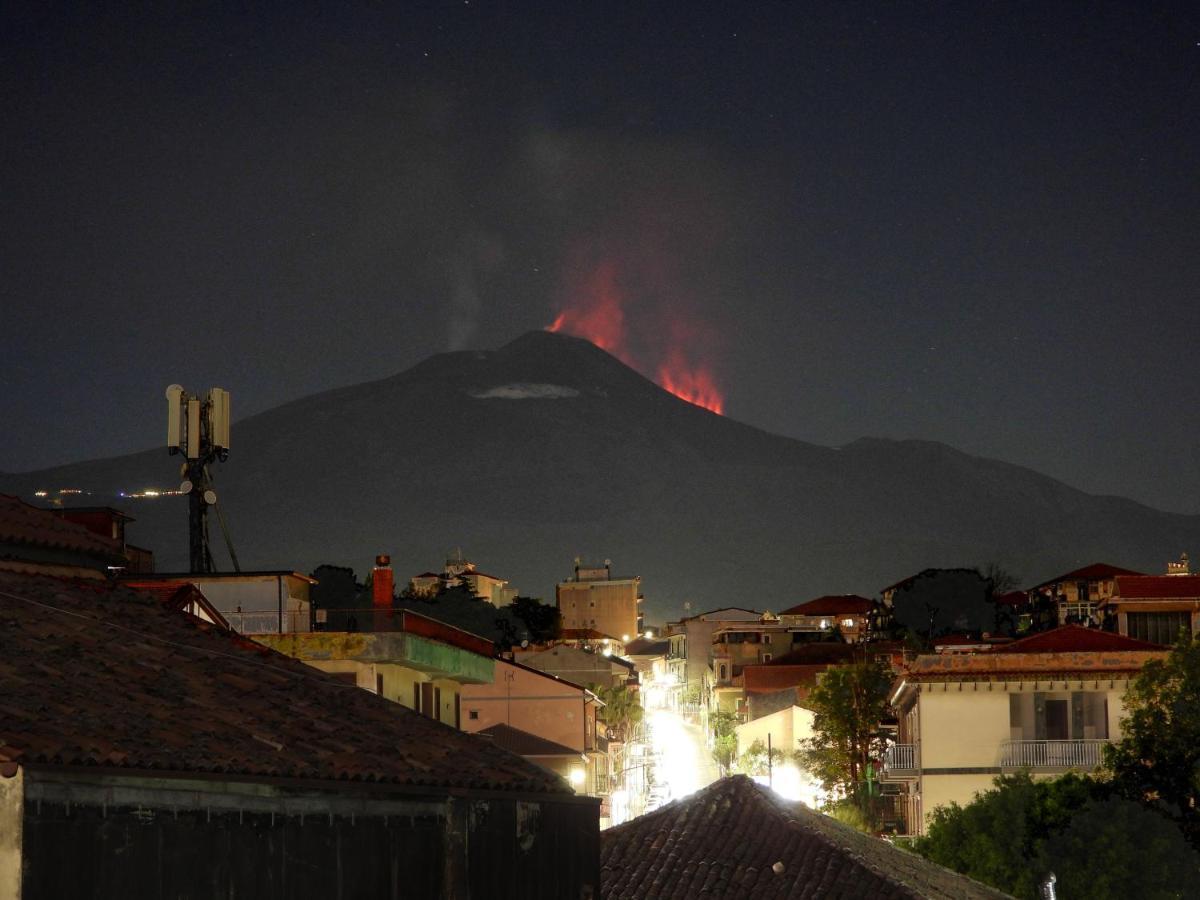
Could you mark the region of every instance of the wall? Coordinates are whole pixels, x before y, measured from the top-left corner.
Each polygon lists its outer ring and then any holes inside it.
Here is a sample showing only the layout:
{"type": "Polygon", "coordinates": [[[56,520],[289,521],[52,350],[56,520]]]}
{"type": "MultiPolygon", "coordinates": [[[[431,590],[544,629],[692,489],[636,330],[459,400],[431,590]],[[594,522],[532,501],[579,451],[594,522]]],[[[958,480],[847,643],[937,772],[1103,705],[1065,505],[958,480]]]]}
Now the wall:
{"type": "Polygon", "coordinates": [[[441,691],[441,705],[437,719],[447,725],[456,726],[455,697],[461,690],[461,685],[453,680],[433,677],[425,673],[394,664],[382,663],[366,663],[355,660],[305,660],[307,664],[324,672],[336,674],[355,674],[357,687],[378,694],[379,676],[383,679],[382,697],[414,710],[414,686],[429,682],[441,691]]]}
{"type": "Polygon", "coordinates": [[[24,770],[18,766],[11,776],[4,773],[14,764],[6,763],[4,771],[0,771],[0,900],[21,900],[22,851],[24,800],[24,770]]]}
{"type": "Polygon", "coordinates": [[[1009,694],[998,685],[989,692],[986,684],[967,683],[923,685],[920,696],[921,758],[922,770],[946,768],[983,767],[993,768],[999,765],[1001,744],[1010,739],[1009,716],[1009,694]]]}
{"type": "MultiPolygon", "coordinates": [[[[484,685],[464,685],[462,689],[462,727],[464,731],[477,732],[498,723],[506,724],[582,752],[586,749],[584,692],[579,688],[559,682],[547,675],[526,670],[498,659],[494,683],[484,685]],[[473,710],[477,718],[470,718],[473,710]]],[[[594,717],[594,704],[588,704],[588,715],[594,717]]]]}
{"type": "Polygon", "coordinates": [[[638,633],[637,620],[637,598],[639,584],[635,579],[587,582],[564,582],[557,586],[556,594],[564,628],[591,628],[623,641],[627,635],[631,638],[638,633]]]}
{"type": "Polygon", "coordinates": [[[197,900],[347,898],[531,898],[598,897],[599,832],[596,802],[572,798],[550,801],[532,796],[493,794],[487,797],[411,797],[350,790],[328,793],[224,782],[187,781],[186,790],[170,786],[170,779],[97,779],[49,776],[25,802],[25,871],[23,900],[103,898],[197,900]]]}
{"type": "Polygon", "coordinates": [[[755,740],[760,740],[766,745],[768,734],[771,734],[771,748],[789,753],[799,749],[797,742],[811,738],[813,734],[812,727],[814,715],[811,711],[793,705],[761,718],[739,725],[735,729],[738,741],[738,753],[744,753],[755,740]]]}

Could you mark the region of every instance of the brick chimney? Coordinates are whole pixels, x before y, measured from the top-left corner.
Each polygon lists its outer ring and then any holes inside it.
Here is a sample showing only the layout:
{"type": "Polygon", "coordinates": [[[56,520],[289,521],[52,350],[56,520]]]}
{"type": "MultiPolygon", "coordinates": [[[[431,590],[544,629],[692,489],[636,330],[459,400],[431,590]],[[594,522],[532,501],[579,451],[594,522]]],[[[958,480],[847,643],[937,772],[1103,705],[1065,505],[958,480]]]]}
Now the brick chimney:
{"type": "Polygon", "coordinates": [[[390,565],[390,556],[385,554],[377,555],[372,579],[373,607],[377,609],[391,609],[393,601],[393,571],[390,565]]]}

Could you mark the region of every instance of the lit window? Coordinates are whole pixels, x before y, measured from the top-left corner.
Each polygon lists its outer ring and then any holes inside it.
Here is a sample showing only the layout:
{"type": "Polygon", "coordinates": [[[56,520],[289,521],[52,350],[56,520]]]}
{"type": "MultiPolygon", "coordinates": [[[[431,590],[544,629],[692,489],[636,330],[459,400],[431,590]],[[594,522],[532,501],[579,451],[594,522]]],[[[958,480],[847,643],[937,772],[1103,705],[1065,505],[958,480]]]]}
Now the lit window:
{"type": "Polygon", "coordinates": [[[855,622],[852,618],[842,619],[842,626],[847,628],[854,627],[855,622]]]}

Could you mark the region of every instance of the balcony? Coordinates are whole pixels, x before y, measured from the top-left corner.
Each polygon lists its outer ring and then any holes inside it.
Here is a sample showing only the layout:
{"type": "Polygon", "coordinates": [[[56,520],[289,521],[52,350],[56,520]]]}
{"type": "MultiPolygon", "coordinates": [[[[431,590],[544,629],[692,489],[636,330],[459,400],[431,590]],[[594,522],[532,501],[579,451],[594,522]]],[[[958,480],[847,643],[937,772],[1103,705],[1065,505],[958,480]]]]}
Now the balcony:
{"type": "Polygon", "coordinates": [[[1023,740],[1002,742],[1000,750],[1000,767],[1009,771],[1023,768],[1036,769],[1073,769],[1090,770],[1096,768],[1102,760],[1103,748],[1109,741],[1101,739],[1091,740],[1023,740]]]}
{"type": "Polygon", "coordinates": [[[887,748],[884,761],[884,778],[896,778],[915,777],[919,770],[919,756],[917,744],[894,744],[887,748]]]}

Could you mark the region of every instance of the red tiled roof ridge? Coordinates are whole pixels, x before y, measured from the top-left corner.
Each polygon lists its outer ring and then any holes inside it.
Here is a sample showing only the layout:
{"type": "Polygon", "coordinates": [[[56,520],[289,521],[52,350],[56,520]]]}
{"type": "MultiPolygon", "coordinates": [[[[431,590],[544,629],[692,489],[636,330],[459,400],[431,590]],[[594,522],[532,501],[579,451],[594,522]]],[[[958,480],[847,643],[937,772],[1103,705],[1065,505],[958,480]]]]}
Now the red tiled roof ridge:
{"type": "Polygon", "coordinates": [[[93,555],[114,562],[123,558],[119,541],[96,534],[84,526],[60,517],[55,511],[37,507],[14,495],[0,493],[0,544],[8,542],[19,545],[61,548],[93,555]]]}

